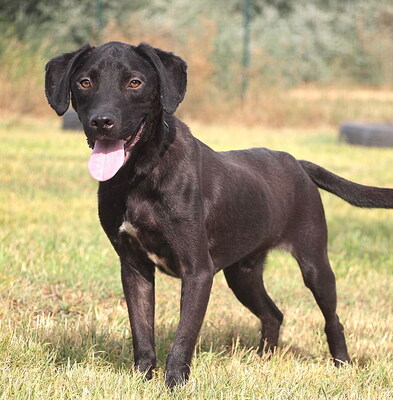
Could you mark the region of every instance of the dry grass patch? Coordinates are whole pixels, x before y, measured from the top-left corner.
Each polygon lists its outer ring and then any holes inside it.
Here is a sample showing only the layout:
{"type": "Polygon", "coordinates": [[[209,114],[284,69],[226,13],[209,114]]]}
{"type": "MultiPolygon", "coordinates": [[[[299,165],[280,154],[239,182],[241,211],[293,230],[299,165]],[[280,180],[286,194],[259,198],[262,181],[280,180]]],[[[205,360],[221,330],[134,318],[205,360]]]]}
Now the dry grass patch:
{"type": "MultiPolygon", "coordinates": [[[[154,380],[146,383],[141,376],[132,371],[132,354],[129,324],[121,287],[118,261],[97,220],[95,183],[89,178],[86,167],[89,150],[80,134],[61,134],[53,122],[21,122],[0,124],[1,158],[7,161],[0,172],[0,382],[0,399],[275,399],[386,399],[392,397],[393,333],[391,325],[393,292],[392,215],[390,210],[363,210],[353,208],[331,195],[323,194],[330,233],[329,245],[332,264],[336,274],[339,299],[339,314],[346,328],[349,351],[354,361],[353,365],[336,370],[330,361],[323,329],[323,318],[311,295],[304,286],[296,263],[283,252],[272,252],[267,264],[265,278],[268,291],[285,314],[279,350],[270,360],[256,356],[255,349],[259,342],[259,323],[235,298],[227,287],[222,273],[216,276],[208,311],[194,358],[190,383],[169,393],[163,385],[165,358],[172,342],[179,315],[179,281],[157,273],[157,311],[156,328],[158,367],[154,380]]],[[[273,130],[232,126],[205,126],[190,123],[195,134],[216,149],[262,146],[289,151],[297,157],[311,160],[351,179],[370,184],[393,186],[392,166],[393,156],[391,150],[353,148],[338,142],[332,130],[273,130]]]]}

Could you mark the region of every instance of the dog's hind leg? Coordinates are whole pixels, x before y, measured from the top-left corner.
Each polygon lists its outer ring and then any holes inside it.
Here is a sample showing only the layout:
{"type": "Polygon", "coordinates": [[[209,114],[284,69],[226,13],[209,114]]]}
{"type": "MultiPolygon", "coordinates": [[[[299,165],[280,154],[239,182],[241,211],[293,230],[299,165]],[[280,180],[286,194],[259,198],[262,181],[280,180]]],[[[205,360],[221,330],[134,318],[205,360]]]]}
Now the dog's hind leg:
{"type": "Polygon", "coordinates": [[[224,273],[228,284],[239,301],[262,321],[262,332],[260,345],[258,350],[258,354],[267,353],[272,352],[277,345],[280,327],[283,320],[283,315],[272,300],[268,295],[265,289],[262,277],[262,272],[263,262],[266,256],[265,252],[263,255],[258,257],[257,261],[251,257],[249,257],[224,269],[224,273]]]}
{"type": "Polygon", "coordinates": [[[343,363],[350,361],[347,349],[344,333],[344,329],[336,312],[337,304],[336,286],[335,277],[330,265],[327,254],[326,235],[319,235],[317,230],[312,230],[313,234],[305,241],[294,251],[294,255],[297,260],[300,267],[305,285],[310,289],[325,319],[325,330],[330,352],[333,357],[335,365],[339,366],[343,363]]]}

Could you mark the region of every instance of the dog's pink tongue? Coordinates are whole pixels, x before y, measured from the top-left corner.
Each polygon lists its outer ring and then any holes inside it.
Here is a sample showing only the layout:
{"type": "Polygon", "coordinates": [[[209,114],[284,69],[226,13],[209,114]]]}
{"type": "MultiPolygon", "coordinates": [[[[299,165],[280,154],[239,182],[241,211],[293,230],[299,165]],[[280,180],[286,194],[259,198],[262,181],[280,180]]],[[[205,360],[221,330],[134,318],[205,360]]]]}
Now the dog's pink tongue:
{"type": "Polygon", "coordinates": [[[108,180],[114,176],[124,163],[125,155],[124,145],[125,141],[123,140],[114,140],[102,139],[96,141],[88,163],[88,169],[93,178],[99,181],[104,181],[108,180]]]}

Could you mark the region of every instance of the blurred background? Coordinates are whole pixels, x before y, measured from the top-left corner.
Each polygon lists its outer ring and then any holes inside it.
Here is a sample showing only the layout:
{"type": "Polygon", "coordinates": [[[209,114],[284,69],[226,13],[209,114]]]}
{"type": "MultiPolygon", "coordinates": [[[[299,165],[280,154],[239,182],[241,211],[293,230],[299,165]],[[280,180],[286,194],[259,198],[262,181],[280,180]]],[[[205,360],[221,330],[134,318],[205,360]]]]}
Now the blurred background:
{"type": "Polygon", "coordinates": [[[63,52],[74,50],[87,42],[97,45],[114,39],[135,44],[144,41],[168,51],[172,51],[186,60],[189,66],[189,84],[186,100],[179,110],[180,117],[207,122],[227,121],[250,125],[261,124],[274,127],[289,126],[318,126],[335,125],[346,120],[358,120],[376,122],[393,122],[393,4],[391,0],[178,0],[84,0],[0,0],[0,82],[2,95],[0,99],[0,118],[21,114],[41,117],[53,115],[45,100],[43,85],[45,64],[50,58],[63,52]]]}

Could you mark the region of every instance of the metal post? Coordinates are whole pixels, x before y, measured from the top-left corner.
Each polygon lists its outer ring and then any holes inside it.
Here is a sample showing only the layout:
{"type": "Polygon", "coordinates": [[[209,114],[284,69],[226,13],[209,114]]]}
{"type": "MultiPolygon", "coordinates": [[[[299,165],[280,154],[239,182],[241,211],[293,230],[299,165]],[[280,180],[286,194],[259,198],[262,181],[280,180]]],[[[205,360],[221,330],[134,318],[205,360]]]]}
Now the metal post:
{"type": "Polygon", "coordinates": [[[101,41],[102,31],[103,30],[105,25],[103,9],[104,3],[103,5],[103,0],[96,0],[96,8],[97,28],[97,35],[96,39],[98,43],[101,41]]]}
{"type": "Polygon", "coordinates": [[[248,87],[248,70],[250,63],[250,30],[251,14],[251,10],[252,0],[244,0],[243,13],[243,51],[242,62],[243,72],[242,89],[241,93],[242,101],[244,101],[245,97],[248,87]]]}

